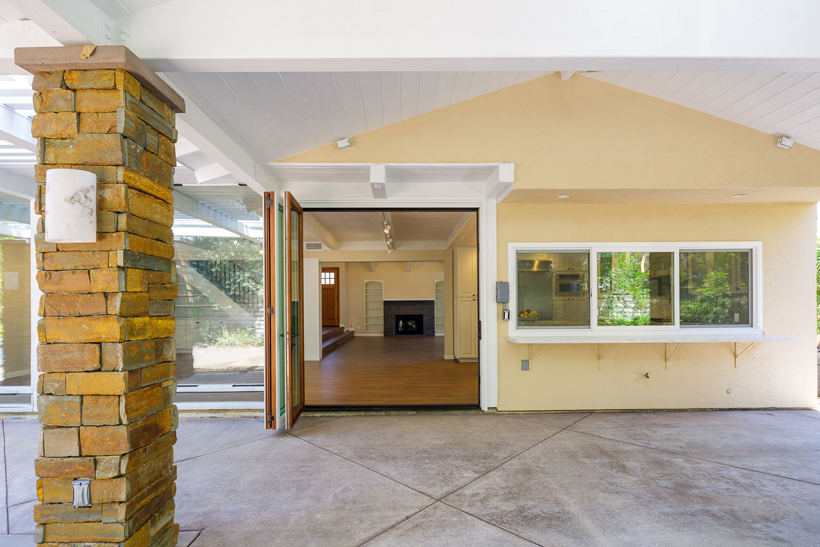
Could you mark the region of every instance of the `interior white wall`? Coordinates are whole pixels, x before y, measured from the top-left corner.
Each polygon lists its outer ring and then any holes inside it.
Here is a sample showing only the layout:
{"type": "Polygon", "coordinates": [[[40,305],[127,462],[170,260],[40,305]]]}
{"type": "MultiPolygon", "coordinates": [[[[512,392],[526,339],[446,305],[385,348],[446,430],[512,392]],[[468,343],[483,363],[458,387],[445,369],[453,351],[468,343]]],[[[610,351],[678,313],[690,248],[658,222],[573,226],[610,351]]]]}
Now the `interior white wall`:
{"type": "Polygon", "coordinates": [[[304,349],[306,361],[321,361],[321,283],[320,274],[321,270],[318,258],[304,258],[304,265],[304,349]]]}

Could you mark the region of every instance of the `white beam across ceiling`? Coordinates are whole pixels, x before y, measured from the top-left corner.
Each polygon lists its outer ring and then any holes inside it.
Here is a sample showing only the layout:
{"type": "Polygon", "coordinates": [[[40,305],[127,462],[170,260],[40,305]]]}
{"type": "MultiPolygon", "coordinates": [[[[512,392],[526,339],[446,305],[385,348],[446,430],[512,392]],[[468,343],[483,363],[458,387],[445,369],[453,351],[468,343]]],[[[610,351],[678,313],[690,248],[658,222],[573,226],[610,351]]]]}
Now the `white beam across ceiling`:
{"type": "Polygon", "coordinates": [[[0,74],[7,75],[25,75],[29,73],[14,63],[14,49],[20,47],[54,47],[62,45],[55,38],[29,20],[19,20],[0,25],[0,74]]]}
{"type": "Polygon", "coordinates": [[[375,199],[387,199],[386,176],[386,166],[382,164],[375,164],[370,167],[370,182],[371,190],[375,199]]]}
{"type": "Polygon", "coordinates": [[[514,163],[509,162],[500,163],[487,179],[485,192],[488,198],[496,200],[500,202],[513,190],[515,167],[514,163]]]}
{"type": "Polygon", "coordinates": [[[820,17],[820,3],[813,0],[774,2],[767,0],[723,1],[707,0],[634,0],[613,5],[611,0],[579,0],[568,5],[565,0],[512,0],[508,2],[476,2],[472,0],[361,0],[355,3],[321,0],[306,2],[272,2],[268,0],[232,0],[231,13],[244,14],[240,25],[226,21],[223,0],[174,0],[116,20],[114,27],[126,26],[130,33],[129,47],[158,71],[214,72],[249,71],[499,71],[663,70],[820,71],[816,24],[820,17]],[[195,24],[179,24],[190,19],[195,12],[195,24]]]}
{"type": "MultiPolygon", "coordinates": [[[[31,200],[35,199],[36,193],[36,184],[33,180],[0,168],[0,192],[31,200]]],[[[34,169],[32,168],[32,174],[34,169]]]]}
{"type": "Polygon", "coordinates": [[[22,226],[16,225],[6,224],[0,221],[0,235],[13,237],[18,238],[29,238],[31,234],[31,228],[28,226],[22,226]]]}
{"type": "Polygon", "coordinates": [[[29,210],[2,203],[0,203],[0,220],[5,221],[9,221],[22,224],[30,224],[29,210]]]}
{"type": "Polygon", "coordinates": [[[282,190],[282,186],[240,146],[192,100],[176,85],[170,75],[159,75],[176,91],[184,98],[186,106],[186,112],[176,116],[176,126],[179,131],[188,141],[242,182],[246,184],[261,195],[268,191],[278,192],[282,190]]]}
{"type": "Polygon", "coordinates": [[[213,163],[194,170],[193,172],[198,183],[202,183],[210,181],[229,174],[228,170],[219,164],[217,163],[213,163]]]}
{"type": "Polygon", "coordinates": [[[243,238],[256,241],[250,234],[248,229],[245,225],[234,219],[206,206],[195,200],[179,192],[175,191],[173,193],[175,210],[192,217],[202,220],[215,226],[236,234],[243,238]]]}
{"type": "Polygon", "coordinates": [[[310,230],[319,240],[326,247],[332,250],[336,250],[339,248],[339,244],[337,240],[315,217],[308,213],[302,216],[306,229],[310,230]]]}
{"type": "Polygon", "coordinates": [[[6,0],[20,13],[39,27],[59,43],[51,45],[76,46],[89,44],[100,45],[111,45],[114,32],[113,27],[113,20],[101,10],[90,0],[73,0],[69,2],[64,0],[6,0]]]}
{"type": "Polygon", "coordinates": [[[0,105],[0,140],[5,140],[19,147],[32,151],[36,149],[37,140],[31,136],[31,120],[15,112],[11,109],[4,106],[0,105]]]}

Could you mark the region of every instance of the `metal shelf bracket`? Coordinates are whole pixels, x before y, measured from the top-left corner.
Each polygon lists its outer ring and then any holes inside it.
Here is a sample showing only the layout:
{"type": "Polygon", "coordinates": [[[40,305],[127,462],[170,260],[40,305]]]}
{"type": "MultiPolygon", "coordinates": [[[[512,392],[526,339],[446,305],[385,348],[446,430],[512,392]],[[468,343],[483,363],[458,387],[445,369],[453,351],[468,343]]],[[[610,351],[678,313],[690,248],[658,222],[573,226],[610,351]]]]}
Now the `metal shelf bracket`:
{"type": "Polygon", "coordinates": [[[665,368],[668,369],[668,364],[669,360],[673,357],[678,350],[682,343],[678,342],[675,346],[671,353],[669,353],[668,348],[670,344],[668,343],[664,343],[665,355],[665,368]]]}
{"type": "Polygon", "coordinates": [[[750,343],[747,347],[738,353],[737,344],[739,343],[735,342],[733,344],[734,366],[737,369],[737,361],[739,357],[740,357],[757,344],[758,342],[755,341],[750,343]]]}

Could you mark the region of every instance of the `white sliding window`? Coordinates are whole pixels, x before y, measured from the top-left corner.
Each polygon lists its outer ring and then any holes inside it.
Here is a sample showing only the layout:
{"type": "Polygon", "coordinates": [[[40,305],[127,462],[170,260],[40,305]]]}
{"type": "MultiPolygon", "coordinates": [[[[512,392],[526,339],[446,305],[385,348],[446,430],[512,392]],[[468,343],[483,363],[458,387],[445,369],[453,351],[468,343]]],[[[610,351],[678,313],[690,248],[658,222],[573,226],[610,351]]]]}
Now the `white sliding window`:
{"type": "Polygon", "coordinates": [[[626,337],[637,332],[681,332],[684,328],[689,335],[760,331],[760,287],[762,247],[760,242],[698,242],[694,243],[509,243],[509,279],[516,292],[511,300],[512,316],[510,335],[538,332],[581,337],[606,333],[626,337]]]}

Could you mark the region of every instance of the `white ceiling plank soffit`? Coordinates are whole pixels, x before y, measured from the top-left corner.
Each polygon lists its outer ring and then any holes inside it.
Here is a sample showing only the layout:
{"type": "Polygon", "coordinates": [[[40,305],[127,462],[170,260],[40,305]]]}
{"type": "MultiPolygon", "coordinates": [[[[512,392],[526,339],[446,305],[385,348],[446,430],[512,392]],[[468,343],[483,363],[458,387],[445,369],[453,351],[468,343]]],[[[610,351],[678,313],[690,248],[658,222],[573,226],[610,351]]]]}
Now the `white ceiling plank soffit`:
{"type": "MultiPolygon", "coordinates": [[[[351,73],[339,72],[317,73],[242,73],[236,72],[214,73],[165,73],[165,79],[171,81],[175,88],[199,107],[260,165],[285,158],[395,123],[541,76],[547,72],[516,72],[482,72],[393,72],[351,73]]],[[[187,112],[179,117],[184,120],[189,117],[187,112]]]]}
{"type": "Polygon", "coordinates": [[[664,100],[777,136],[787,136],[799,143],[820,150],[820,73],[798,72],[702,72],[694,71],[660,72],[645,71],[641,72],[607,72],[584,74],[592,78],[664,100]]]}

